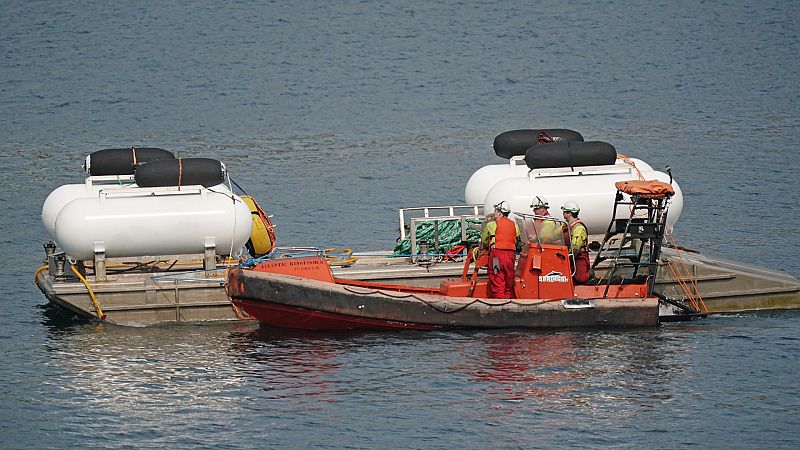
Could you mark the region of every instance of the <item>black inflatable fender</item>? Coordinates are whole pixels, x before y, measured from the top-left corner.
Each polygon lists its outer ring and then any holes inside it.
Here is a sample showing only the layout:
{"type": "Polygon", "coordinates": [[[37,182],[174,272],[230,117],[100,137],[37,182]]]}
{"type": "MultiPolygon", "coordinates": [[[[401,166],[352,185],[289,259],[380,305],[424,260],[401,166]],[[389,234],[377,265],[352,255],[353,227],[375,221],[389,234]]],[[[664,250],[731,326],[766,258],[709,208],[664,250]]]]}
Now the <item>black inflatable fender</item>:
{"type": "Polygon", "coordinates": [[[493,147],[496,154],[502,158],[509,159],[514,156],[525,155],[528,148],[534,145],[545,143],[550,140],[554,142],[570,141],[583,142],[583,137],[579,132],[567,129],[518,129],[504,132],[496,136],[493,143],[493,147]]]}
{"type": "Polygon", "coordinates": [[[578,142],[565,141],[530,146],[525,153],[525,159],[527,166],[532,169],[586,166],[611,165],[615,164],[617,156],[616,148],[608,143],[600,141],[578,142]]]}
{"type": "Polygon", "coordinates": [[[208,188],[225,182],[225,169],[223,164],[218,160],[207,158],[182,158],[183,159],[149,161],[136,167],[134,178],[137,185],[143,187],[201,185],[208,188]]]}
{"type": "Polygon", "coordinates": [[[175,155],[171,152],[160,148],[146,147],[131,147],[129,148],[112,148],[99,150],[94,152],[87,156],[86,161],[86,171],[92,176],[115,175],[127,175],[134,174],[136,165],[149,161],[169,159],[175,160],[175,155]]]}

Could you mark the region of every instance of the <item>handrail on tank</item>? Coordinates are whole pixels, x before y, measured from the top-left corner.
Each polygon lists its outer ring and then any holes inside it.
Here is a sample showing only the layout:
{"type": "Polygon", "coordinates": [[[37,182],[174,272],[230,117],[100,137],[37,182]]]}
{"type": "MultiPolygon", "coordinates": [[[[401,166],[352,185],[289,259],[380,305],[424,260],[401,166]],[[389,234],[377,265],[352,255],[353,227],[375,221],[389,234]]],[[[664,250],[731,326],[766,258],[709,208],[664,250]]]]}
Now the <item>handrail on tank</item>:
{"type": "Polygon", "coordinates": [[[134,177],[132,174],[124,174],[122,175],[90,175],[85,180],[85,184],[89,189],[94,185],[107,185],[111,187],[120,186],[128,187],[135,184],[134,177]]]}
{"type": "Polygon", "coordinates": [[[513,167],[514,167],[518,165],[526,165],[525,159],[525,155],[516,155],[509,158],[509,165],[513,167]]]}
{"type": "Polygon", "coordinates": [[[564,177],[587,176],[593,176],[617,174],[635,173],[636,168],[631,166],[623,167],[619,167],[616,165],[605,165],[601,166],[585,166],[563,167],[554,168],[532,169],[528,171],[528,178],[555,178],[564,177]]]}

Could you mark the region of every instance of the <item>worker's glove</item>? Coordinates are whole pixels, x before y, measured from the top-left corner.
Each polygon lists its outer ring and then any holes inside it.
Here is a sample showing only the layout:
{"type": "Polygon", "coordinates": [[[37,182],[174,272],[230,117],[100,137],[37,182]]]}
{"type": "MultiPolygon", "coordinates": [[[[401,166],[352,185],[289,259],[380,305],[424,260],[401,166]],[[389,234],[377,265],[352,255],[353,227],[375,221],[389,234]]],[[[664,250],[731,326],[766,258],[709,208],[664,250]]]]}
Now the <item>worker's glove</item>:
{"type": "Polygon", "coordinates": [[[492,259],[492,268],[495,274],[498,274],[500,271],[500,267],[499,258],[496,256],[495,255],[492,259]]]}

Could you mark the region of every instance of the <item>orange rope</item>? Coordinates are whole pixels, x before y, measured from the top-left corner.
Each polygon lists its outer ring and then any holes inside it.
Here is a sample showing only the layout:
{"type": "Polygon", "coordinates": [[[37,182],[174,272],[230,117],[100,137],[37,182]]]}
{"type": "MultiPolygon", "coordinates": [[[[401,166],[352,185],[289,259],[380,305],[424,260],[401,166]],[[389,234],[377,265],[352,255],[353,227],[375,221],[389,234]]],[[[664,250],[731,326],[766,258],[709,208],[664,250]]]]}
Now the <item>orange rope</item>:
{"type": "Polygon", "coordinates": [[[231,301],[231,306],[235,313],[238,319],[243,320],[253,320],[253,318],[249,316],[245,316],[237,306],[231,301]]]}
{"type": "MultiPolygon", "coordinates": [[[[635,169],[638,177],[640,181],[646,180],[641,171],[632,160],[631,158],[624,154],[618,153],[617,157],[635,169]]],[[[634,209],[632,204],[629,208],[629,214],[634,209]]]]}
{"type": "Polygon", "coordinates": [[[645,180],[644,176],[640,170],[632,160],[631,158],[624,154],[618,153],[617,157],[634,168],[637,172],[640,181],[641,180],[645,180]]]}
{"type": "Polygon", "coordinates": [[[704,302],[697,286],[694,279],[691,275],[678,247],[675,242],[669,227],[667,227],[667,234],[673,247],[674,247],[677,255],[678,255],[681,266],[686,276],[690,281],[693,289],[696,294],[698,300],[702,307],[703,312],[708,312],[708,309],[704,302]]]}
{"type": "Polygon", "coordinates": [[[681,288],[683,290],[684,294],[696,311],[700,311],[700,308],[694,296],[690,291],[687,285],[679,273],[675,265],[672,261],[668,261],[667,265],[670,269],[675,280],[681,288]]]}

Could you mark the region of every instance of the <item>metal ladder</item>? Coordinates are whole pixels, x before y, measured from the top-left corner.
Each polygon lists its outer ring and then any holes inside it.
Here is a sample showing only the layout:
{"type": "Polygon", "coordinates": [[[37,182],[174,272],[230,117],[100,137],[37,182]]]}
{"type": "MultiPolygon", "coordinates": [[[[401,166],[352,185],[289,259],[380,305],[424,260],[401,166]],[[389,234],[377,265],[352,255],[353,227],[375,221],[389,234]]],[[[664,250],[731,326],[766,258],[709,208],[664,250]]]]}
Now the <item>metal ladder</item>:
{"type": "Polygon", "coordinates": [[[635,193],[628,198],[618,192],[615,200],[613,217],[617,218],[617,212],[620,207],[628,207],[630,212],[628,218],[612,220],[608,227],[599,251],[592,265],[593,270],[601,261],[612,260],[611,266],[607,273],[597,284],[606,284],[604,296],[608,294],[610,286],[625,282],[630,283],[647,284],[648,294],[653,292],[655,277],[658,267],[662,244],[666,228],[666,220],[670,198],[662,197],[653,197],[635,193]]]}

